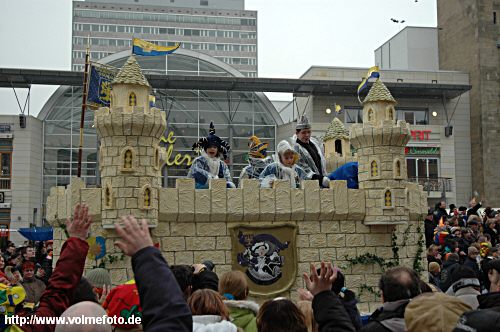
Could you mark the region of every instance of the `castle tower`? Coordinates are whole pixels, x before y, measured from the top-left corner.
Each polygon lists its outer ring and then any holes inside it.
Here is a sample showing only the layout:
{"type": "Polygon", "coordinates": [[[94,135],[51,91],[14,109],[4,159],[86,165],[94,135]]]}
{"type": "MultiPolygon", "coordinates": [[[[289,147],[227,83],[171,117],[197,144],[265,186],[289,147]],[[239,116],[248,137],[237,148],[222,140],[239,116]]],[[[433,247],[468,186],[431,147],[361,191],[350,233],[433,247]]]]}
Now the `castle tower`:
{"type": "Polygon", "coordinates": [[[166,129],[166,121],[165,114],[158,109],[149,106],[149,93],[151,88],[134,56],[130,56],[112,83],[111,100],[110,108],[104,107],[98,109],[95,113],[94,122],[101,145],[99,165],[101,174],[102,194],[102,221],[103,227],[108,228],[112,227],[119,217],[128,214],[133,214],[138,218],[146,218],[152,227],[158,224],[158,197],[161,184],[161,154],[159,142],[166,129]]]}
{"type": "Polygon", "coordinates": [[[351,143],[357,150],[359,166],[359,187],[365,191],[367,209],[364,224],[369,225],[382,225],[404,223],[409,220],[408,208],[409,196],[406,184],[407,176],[404,149],[410,138],[410,127],[405,121],[396,121],[396,101],[383,83],[378,79],[376,80],[363,102],[363,124],[356,124],[351,127],[351,143]]]}
{"type": "Polygon", "coordinates": [[[349,132],[344,125],[338,118],[334,118],[327,129],[325,136],[323,137],[323,141],[325,145],[325,157],[332,157],[337,156],[343,158],[351,155],[351,151],[349,137],[349,132]]]}

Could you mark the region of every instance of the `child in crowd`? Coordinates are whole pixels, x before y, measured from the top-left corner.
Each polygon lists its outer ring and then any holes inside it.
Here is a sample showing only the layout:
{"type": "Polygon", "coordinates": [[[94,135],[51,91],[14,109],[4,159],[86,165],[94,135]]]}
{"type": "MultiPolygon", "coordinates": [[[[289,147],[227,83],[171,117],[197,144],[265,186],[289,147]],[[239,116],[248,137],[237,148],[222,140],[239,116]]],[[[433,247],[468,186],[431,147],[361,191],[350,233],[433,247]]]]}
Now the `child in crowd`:
{"type": "Polygon", "coordinates": [[[225,299],[224,303],[229,310],[232,323],[243,330],[245,332],[257,332],[256,318],[259,308],[258,304],[252,301],[248,301],[247,299],[249,292],[248,284],[245,274],[240,271],[231,271],[223,274],[219,281],[219,292],[225,299]]]}
{"type": "Polygon", "coordinates": [[[306,179],[306,173],[300,166],[296,165],[299,158],[298,154],[292,147],[288,141],[284,140],[277,145],[277,153],[275,156],[275,161],[267,166],[260,175],[261,187],[272,187],[272,183],[277,179],[290,181],[290,188],[300,188],[300,181],[306,179]]]}
{"type": "Polygon", "coordinates": [[[242,179],[259,179],[260,175],[267,165],[268,165],[272,162],[271,158],[267,156],[268,143],[262,143],[257,136],[251,136],[249,139],[249,160],[248,158],[249,165],[243,168],[239,178],[240,180],[240,185],[242,179]]]}
{"type": "Polygon", "coordinates": [[[193,150],[197,149],[201,151],[201,155],[195,159],[188,173],[188,177],[195,179],[195,185],[196,189],[208,189],[210,179],[225,179],[228,188],[235,188],[229,170],[224,161],[230,148],[228,143],[223,140],[219,137],[215,135],[215,130],[213,122],[211,122],[208,136],[199,140],[198,142],[193,145],[193,150]]]}

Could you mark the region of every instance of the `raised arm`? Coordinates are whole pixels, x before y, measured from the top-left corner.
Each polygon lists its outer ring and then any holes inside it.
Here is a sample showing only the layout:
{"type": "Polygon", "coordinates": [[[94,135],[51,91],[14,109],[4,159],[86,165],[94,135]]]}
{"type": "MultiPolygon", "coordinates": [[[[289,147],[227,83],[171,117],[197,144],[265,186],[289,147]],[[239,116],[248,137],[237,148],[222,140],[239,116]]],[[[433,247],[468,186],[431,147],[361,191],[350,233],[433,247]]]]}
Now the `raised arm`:
{"type": "Polygon", "coordinates": [[[146,221],[143,218],[139,224],[133,216],[122,217],[123,226],[116,224],[115,229],[121,239],[115,243],[125,254],[132,257],[132,264],[142,309],[142,323],[144,330],[149,332],[158,331],[192,331],[192,316],[174,276],[160,252],[153,245],[146,221]]]}

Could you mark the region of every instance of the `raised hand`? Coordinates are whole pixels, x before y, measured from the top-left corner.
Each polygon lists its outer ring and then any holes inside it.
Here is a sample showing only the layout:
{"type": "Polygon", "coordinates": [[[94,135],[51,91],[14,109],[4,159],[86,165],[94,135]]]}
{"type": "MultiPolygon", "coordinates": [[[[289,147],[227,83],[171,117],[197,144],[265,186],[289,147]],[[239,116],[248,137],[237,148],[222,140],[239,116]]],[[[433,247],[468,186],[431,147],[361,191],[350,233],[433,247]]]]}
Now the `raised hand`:
{"type": "Polygon", "coordinates": [[[314,263],[310,265],[310,276],[305,272],[303,275],[304,280],[307,288],[311,293],[314,296],[324,291],[330,291],[333,283],[334,283],[337,277],[337,269],[333,269],[332,264],[328,262],[327,266],[324,262],[321,262],[321,268],[318,276],[314,263]]]}
{"type": "Polygon", "coordinates": [[[149,246],[154,246],[151,238],[146,220],[142,219],[139,223],[135,217],[130,215],[122,217],[123,227],[117,223],[115,225],[115,229],[117,233],[121,239],[115,242],[115,245],[121,249],[123,253],[129,256],[133,256],[138,251],[149,246]]]}
{"type": "Polygon", "coordinates": [[[66,221],[66,231],[70,237],[76,237],[81,239],[85,241],[88,237],[89,233],[89,229],[92,222],[92,218],[88,214],[88,206],[85,204],[77,204],[74,210],[72,221],[68,218],[66,221]]]}

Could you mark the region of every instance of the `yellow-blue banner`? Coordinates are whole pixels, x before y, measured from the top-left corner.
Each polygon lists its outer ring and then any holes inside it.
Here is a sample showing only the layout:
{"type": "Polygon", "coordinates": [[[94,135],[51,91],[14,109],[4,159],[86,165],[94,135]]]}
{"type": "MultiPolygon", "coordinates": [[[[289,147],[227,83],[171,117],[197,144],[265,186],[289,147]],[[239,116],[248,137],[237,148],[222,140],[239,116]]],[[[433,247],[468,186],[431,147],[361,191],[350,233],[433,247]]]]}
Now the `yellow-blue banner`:
{"type": "Polygon", "coordinates": [[[360,102],[361,103],[360,97],[359,96],[362,91],[367,87],[369,79],[372,78],[378,78],[380,77],[379,68],[378,66],[374,66],[370,68],[365,76],[365,77],[359,85],[357,91],[358,99],[360,102]]]}
{"type": "Polygon", "coordinates": [[[180,43],[176,43],[176,45],[172,46],[160,46],[150,42],[136,38],[133,38],[133,46],[132,53],[137,55],[146,56],[158,56],[170,54],[172,53],[180,47],[180,43]]]}

